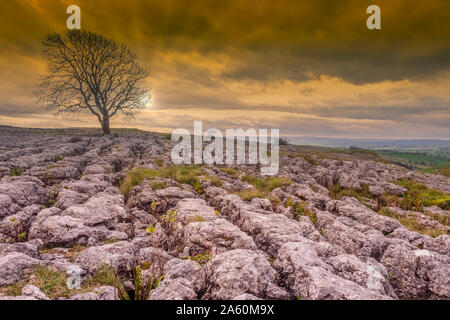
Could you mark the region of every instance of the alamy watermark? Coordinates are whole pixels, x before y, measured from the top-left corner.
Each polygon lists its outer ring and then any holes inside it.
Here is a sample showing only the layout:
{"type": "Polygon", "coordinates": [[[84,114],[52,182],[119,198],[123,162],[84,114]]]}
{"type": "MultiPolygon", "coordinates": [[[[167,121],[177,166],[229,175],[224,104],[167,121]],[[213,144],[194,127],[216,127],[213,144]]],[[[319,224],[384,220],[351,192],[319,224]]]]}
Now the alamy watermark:
{"type": "Polygon", "coordinates": [[[171,138],[173,142],[179,142],[172,150],[171,155],[171,159],[174,164],[211,164],[221,165],[225,164],[229,165],[240,164],[261,165],[261,175],[277,175],[279,168],[279,129],[271,129],[269,138],[267,129],[258,129],[251,128],[244,131],[243,129],[225,129],[225,139],[223,132],[217,129],[209,129],[203,132],[203,126],[202,121],[194,121],[194,130],[193,134],[187,129],[177,129],[173,131],[171,138]],[[203,142],[209,143],[203,148],[203,142]]]}
{"type": "MultiPolygon", "coordinates": [[[[370,30],[381,30],[381,8],[377,5],[369,5],[366,10],[366,14],[370,15],[366,21],[366,27],[370,30]]],[[[71,5],[67,7],[66,13],[70,15],[66,21],[66,25],[69,30],[77,29],[81,29],[81,8],[77,5],[71,5]]]]}

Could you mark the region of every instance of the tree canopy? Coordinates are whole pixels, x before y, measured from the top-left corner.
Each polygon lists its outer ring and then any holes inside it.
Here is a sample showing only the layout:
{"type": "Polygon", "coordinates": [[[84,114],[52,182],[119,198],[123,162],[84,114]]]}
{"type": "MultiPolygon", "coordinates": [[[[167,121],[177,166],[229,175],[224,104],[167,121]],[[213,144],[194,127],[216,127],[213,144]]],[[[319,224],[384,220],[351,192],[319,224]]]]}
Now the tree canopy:
{"type": "Polygon", "coordinates": [[[149,72],[136,62],[136,55],[129,50],[126,45],[92,32],[81,30],[70,30],[62,34],[55,33],[47,35],[42,42],[43,54],[48,63],[49,73],[43,79],[38,89],[35,93],[45,109],[57,111],[57,113],[74,113],[84,111],[88,111],[95,115],[100,123],[105,134],[110,134],[110,118],[119,113],[131,117],[149,103],[151,98],[150,89],[144,85],[149,72]]]}

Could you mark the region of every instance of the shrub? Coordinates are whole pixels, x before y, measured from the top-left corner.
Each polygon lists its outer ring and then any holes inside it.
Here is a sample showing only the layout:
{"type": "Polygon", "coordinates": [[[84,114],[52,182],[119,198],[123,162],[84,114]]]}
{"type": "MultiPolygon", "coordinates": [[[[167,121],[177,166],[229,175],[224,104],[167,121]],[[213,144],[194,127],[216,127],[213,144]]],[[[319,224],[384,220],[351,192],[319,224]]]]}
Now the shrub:
{"type": "Polygon", "coordinates": [[[186,258],[187,259],[195,261],[201,265],[203,266],[204,265],[209,261],[211,260],[213,256],[212,255],[210,252],[203,252],[205,253],[198,254],[194,256],[186,258]]]}
{"type": "Polygon", "coordinates": [[[280,204],[281,203],[281,199],[279,197],[275,196],[271,196],[267,197],[271,203],[273,208],[274,208],[280,204]]]}
{"type": "Polygon", "coordinates": [[[17,241],[20,242],[25,242],[27,239],[27,234],[28,233],[24,232],[18,235],[17,236],[17,241]]]}
{"type": "Polygon", "coordinates": [[[11,176],[21,176],[23,174],[24,170],[23,168],[17,167],[13,167],[15,168],[11,168],[9,174],[11,176]]]}
{"type": "Polygon", "coordinates": [[[302,216],[307,216],[315,226],[316,222],[317,224],[317,217],[315,213],[308,208],[307,207],[307,203],[303,201],[299,202],[294,202],[290,197],[286,203],[286,206],[292,208],[292,212],[294,219],[298,221],[301,215],[302,216]]]}
{"type": "Polygon", "coordinates": [[[302,157],[306,160],[304,161],[306,161],[312,165],[318,165],[318,163],[312,156],[306,155],[302,157]]]}
{"type": "Polygon", "coordinates": [[[90,290],[88,289],[104,285],[108,286],[112,286],[117,288],[122,299],[125,300],[131,300],[123,285],[121,280],[112,267],[108,265],[104,265],[94,273],[93,277],[88,280],[84,285],[85,289],[90,290]]]}
{"type": "Polygon", "coordinates": [[[82,139],[80,137],[76,136],[72,137],[69,141],[71,143],[77,143],[82,141],[82,139]]]}
{"type": "Polygon", "coordinates": [[[157,229],[152,225],[154,224],[149,224],[151,225],[147,228],[146,227],[146,231],[150,234],[152,233],[157,229]]]}
{"type": "Polygon", "coordinates": [[[161,225],[166,231],[168,235],[172,235],[170,234],[175,230],[177,226],[175,220],[176,214],[177,216],[177,211],[175,210],[169,210],[167,213],[167,214],[160,216],[161,225]]]}
{"type": "Polygon", "coordinates": [[[123,167],[123,163],[121,159],[114,159],[111,163],[111,164],[113,168],[113,172],[115,172],[116,173],[121,171],[123,167]]]}

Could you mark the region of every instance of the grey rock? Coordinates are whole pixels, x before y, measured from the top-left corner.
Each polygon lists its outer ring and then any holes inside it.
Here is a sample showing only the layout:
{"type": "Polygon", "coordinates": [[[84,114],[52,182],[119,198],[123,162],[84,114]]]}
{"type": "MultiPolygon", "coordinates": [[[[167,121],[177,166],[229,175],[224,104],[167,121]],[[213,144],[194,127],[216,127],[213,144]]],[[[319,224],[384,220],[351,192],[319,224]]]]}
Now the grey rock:
{"type": "Polygon", "coordinates": [[[191,283],[187,279],[183,278],[177,278],[170,282],[161,283],[156,289],[151,291],[149,296],[149,300],[193,300],[197,299],[197,293],[193,289],[191,283]]]}
{"type": "Polygon", "coordinates": [[[241,249],[238,249],[225,252],[214,257],[206,266],[207,272],[207,290],[206,297],[209,299],[220,299],[229,300],[242,294],[249,293],[261,298],[276,299],[286,299],[290,296],[286,291],[276,285],[276,272],[263,255],[254,251],[241,249]]]}
{"type": "Polygon", "coordinates": [[[208,206],[204,200],[200,199],[184,199],[179,202],[175,208],[177,213],[175,219],[179,222],[186,224],[197,221],[212,221],[217,219],[214,208],[208,206]]]}
{"type": "Polygon", "coordinates": [[[164,266],[165,274],[163,281],[161,281],[158,287],[150,292],[150,300],[189,300],[198,299],[198,295],[205,290],[206,285],[205,278],[205,272],[199,264],[191,260],[170,259],[164,266]]]}
{"type": "Polygon", "coordinates": [[[335,275],[333,267],[318,258],[317,252],[301,243],[286,243],[279,251],[278,258],[275,263],[275,267],[281,273],[285,286],[289,288],[296,297],[308,300],[313,300],[334,299],[332,300],[366,299],[370,300],[377,299],[388,299],[388,297],[359,285],[358,284],[335,275]]]}
{"type": "Polygon", "coordinates": [[[381,264],[372,258],[368,258],[367,262],[363,262],[354,255],[345,254],[330,258],[328,261],[333,267],[336,274],[345,279],[349,280],[369,289],[377,292],[382,295],[387,295],[393,298],[398,298],[389,282],[386,268],[381,264]]]}
{"type": "Polygon", "coordinates": [[[191,223],[184,227],[182,231],[182,241],[183,245],[191,256],[202,253],[206,251],[212,252],[216,254],[233,249],[247,249],[256,250],[256,246],[252,238],[243,232],[238,227],[223,219],[218,219],[208,222],[197,222],[191,223]]]}
{"type": "Polygon", "coordinates": [[[59,208],[63,210],[73,206],[85,203],[88,200],[89,196],[72,190],[67,189],[63,189],[58,195],[56,200],[55,207],[59,208]]]}
{"type": "Polygon", "coordinates": [[[119,300],[119,293],[117,288],[110,286],[101,286],[101,287],[93,289],[93,292],[84,293],[80,294],[74,295],[69,299],[72,300],[119,300]]]}
{"type": "Polygon", "coordinates": [[[61,215],[48,216],[39,217],[32,223],[29,235],[29,239],[41,239],[46,245],[66,247],[71,247],[78,244],[81,245],[92,245],[99,244],[106,240],[125,240],[129,237],[124,232],[111,231],[103,226],[99,227],[93,227],[85,226],[83,220],[69,216],[61,215]]]}
{"type": "Polygon", "coordinates": [[[29,285],[25,285],[22,289],[22,296],[29,297],[33,298],[37,300],[49,300],[49,299],[40,289],[35,286],[31,285],[27,284],[29,285]]]}
{"type": "Polygon", "coordinates": [[[15,252],[13,253],[9,253],[5,255],[0,256],[0,286],[4,286],[12,284],[21,280],[24,275],[25,271],[30,269],[39,264],[39,260],[28,256],[22,253],[15,252]]]}
{"type": "Polygon", "coordinates": [[[402,298],[416,298],[425,299],[429,298],[438,299],[448,299],[450,295],[450,258],[427,250],[417,250],[413,247],[398,243],[388,247],[381,261],[388,271],[389,279],[398,296],[402,298]]]}
{"type": "Polygon", "coordinates": [[[93,247],[88,248],[80,253],[74,262],[81,266],[88,274],[92,274],[106,265],[111,267],[119,274],[129,274],[133,271],[134,255],[134,251],[133,246],[128,242],[122,241],[116,243],[93,247]]]}

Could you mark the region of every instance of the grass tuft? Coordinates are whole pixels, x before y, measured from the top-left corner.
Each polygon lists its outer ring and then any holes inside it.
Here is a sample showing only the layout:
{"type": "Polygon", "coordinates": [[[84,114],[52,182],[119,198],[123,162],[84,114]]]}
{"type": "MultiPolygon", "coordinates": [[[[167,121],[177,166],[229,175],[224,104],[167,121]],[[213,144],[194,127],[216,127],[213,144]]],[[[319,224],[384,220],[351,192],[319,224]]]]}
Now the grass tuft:
{"type": "Polygon", "coordinates": [[[239,175],[239,171],[233,168],[225,167],[221,168],[219,168],[221,171],[227,174],[232,177],[237,178],[239,175]]]}
{"type": "Polygon", "coordinates": [[[13,167],[15,168],[11,168],[9,174],[11,176],[21,176],[23,174],[24,170],[24,169],[19,167],[17,168],[13,167]]]}
{"type": "Polygon", "coordinates": [[[122,299],[125,300],[130,300],[129,296],[124,288],[121,280],[112,267],[108,265],[104,265],[98,270],[94,273],[93,277],[86,281],[83,285],[85,291],[89,291],[96,287],[103,286],[112,286],[117,288],[122,299]]]}
{"type": "Polygon", "coordinates": [[[255,198],[263,198],[267,195],[263,192],[258,190],[246,190],[242,191],[234,192],[234,194],[235,194],[242,198],[242,200],[247,201],[249,201],[255,198]]]}
{"type": "Polygon", "coordinates": [[[204,180],[209,180],[211,181],[211,185],[215,187],[221,187],[223,185],[223,181],[218,178],[213,176],[205,175],[205,177],[201,179],[204,180]]]}
{"type": "Polygon", "coordinates": [[[166,182],[162,181],[153,181],[151,184],[152,189],[155,190],[159,190],[164,189],[169,187],[169,186],[166,182]]]}
{"type": "Polygon", "coordinates": [[[198,178],[203,172],[200,166],[193,165],[183,166],[178,166],[175,165],[157,170],[153,169],[138,168],[128,171],[119,188],[120,188],[121,193],[127,197],[132,188],[140,184],[144,179],[148,178],[152,179],[157,178],[165,178],[172,179],[178,182],[178,183],[191,185],[197,193],[201,194],[205,193],[198,178]]]}
{"type": "Polygon", "coordinates": [[[412,180],[406,179],[402,179],[395,182],[399,185],[409,190],[408,191],[407,194],[402,197],[404,199],[401,202],[402,209],[406,210],[410,210],[423,211],[423,207],[435,205],[445,210],[450,210],[450,194],[441,192],[433,189],[430,189],[423,185],[412,180]]]}
{"type": "Polygon", "coordinates": [[[264,193],[268,193],[279,187],[283,187],[291,185],[293,183],[289,178],[279,177],[264,177],[264,178],[251,175],[247,175],[242,178],[242,180],[252,185],[258,190],[264,193]]]}
{"type": "Polygon", "coordinates": [[[203,266],[204,265],[211,260],[213,256],[212,255],[210,252],[206,252],[204,253],[198,254],[194,256],[186,258],[186,259],[195,261],[201,265],[203,266]]]}
{"type": "Polygon", "coordinates": [[[164,160],[160,158],[156,158],[155,160],[154,158],[154,163],[160,167],[163,167],[164,165],[164,160]]]}
{"type": "Polygon", "coordinates": [[[316,222],[317,224],[317,217],[315,213],[308,208],[307,207],[307,203],[303,201],[299,202],[295,202],[290,198],[286,201],[286,206],[292,208],[292,212],[294,219],[298,221],[301,216],[307,216],[315,226],[316,222]]]}
{"type": "Polygon", "coordinates": [[[388,216],[397,220],[405,227],[409,230],[417,232],[421,234],[426,235],[433,237],[437,237],[441,235],[445,235],[447,233],[443,230],[434,228],[423,225],[417,222],[414,218],[406,217],[397,214],[391,211],[386,208],[382,208],[378,213],[384,216],[388,216]]]}

